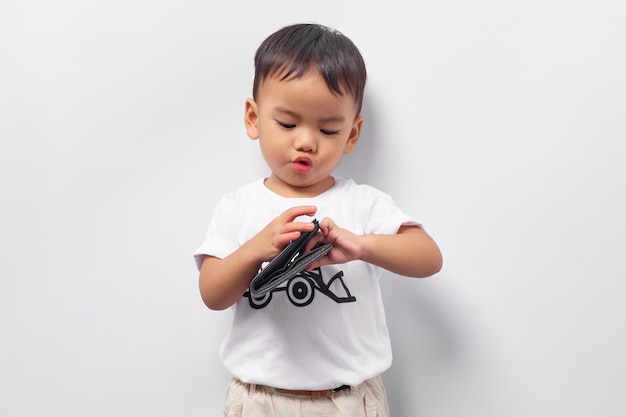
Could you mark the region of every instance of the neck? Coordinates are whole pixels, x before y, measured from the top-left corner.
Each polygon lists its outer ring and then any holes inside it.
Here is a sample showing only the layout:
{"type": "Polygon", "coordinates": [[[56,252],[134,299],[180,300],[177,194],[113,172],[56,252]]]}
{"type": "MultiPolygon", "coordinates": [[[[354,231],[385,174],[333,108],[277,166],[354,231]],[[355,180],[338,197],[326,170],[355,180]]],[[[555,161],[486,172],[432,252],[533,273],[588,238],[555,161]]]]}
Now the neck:
{"type": "Polygon", "coordinates": [[[320,195],[334,186],[335,182],[334,178],[331,176],[320,182],[309,186],[299,186],[286,183],[282,181],[273,175],[269,176],[271,177],[265,179],[264,184],[271,191],[285,198],[311,198],[320,195]]]}

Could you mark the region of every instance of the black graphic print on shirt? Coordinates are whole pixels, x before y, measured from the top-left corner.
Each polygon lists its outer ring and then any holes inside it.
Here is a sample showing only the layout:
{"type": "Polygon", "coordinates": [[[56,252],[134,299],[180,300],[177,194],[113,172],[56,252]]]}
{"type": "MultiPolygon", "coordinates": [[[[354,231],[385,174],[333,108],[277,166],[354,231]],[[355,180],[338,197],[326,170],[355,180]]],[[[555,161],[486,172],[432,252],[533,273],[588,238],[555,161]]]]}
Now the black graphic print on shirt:
{"type": "Polygon", "coordinates": [[[304,307],[310,304],[313,300],[316,292],[321,293],[337,303],[356,302],[356,297],[352,296],[343,279],[343,270],[337,273],[325,284],[320,268],[319,267],[309,271],[303,271],[283,284],[259,297],[252,297],[248,291],[243,295],[249,299],[250,306],[255,309],[261,309],[267,306],[272,299],[274,293],[285,292],[290,302],[297,307],[304,307]]]}

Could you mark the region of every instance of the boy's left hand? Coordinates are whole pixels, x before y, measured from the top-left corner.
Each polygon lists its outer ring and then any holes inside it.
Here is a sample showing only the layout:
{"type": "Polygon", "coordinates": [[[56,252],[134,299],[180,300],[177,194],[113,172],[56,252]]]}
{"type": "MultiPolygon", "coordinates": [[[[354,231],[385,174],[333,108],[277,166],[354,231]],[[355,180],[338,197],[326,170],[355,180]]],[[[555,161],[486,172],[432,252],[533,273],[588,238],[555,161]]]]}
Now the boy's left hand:
{"type": "Polygon", "coordinates": [[[358,259],[362,256],[363,248],[361,237],[345,229],[339,227],[329,218],[324,218],[319,224],[319,233],[309,241],[305,249],[305,253],[309,251],[319,244],[332,244],[333,248],[328,253],[328,254],[310,265],[307,269],[310,270],[320,266],[332,264],[341,264],[358,259]]]}
{"type": "Polygon", "coordinates": [[[383,268],[391,272],[408,277],[428,277],[440,271],[442,264],[442,257],[438,247],[432,239],[421,227],[413,226],[400,226],[396,234],[373,234],[357,235],[336,225],[330,218],[324,218],[320,223],[320,231],[309,242],[305,248],[305,252],[310,250],[317,245],[331,243],[333,247],[326,256],[311,264],[307,269],[310,270],[320,266],[332,264],[340,264],[355,260],[360,260],[383,268]]]}

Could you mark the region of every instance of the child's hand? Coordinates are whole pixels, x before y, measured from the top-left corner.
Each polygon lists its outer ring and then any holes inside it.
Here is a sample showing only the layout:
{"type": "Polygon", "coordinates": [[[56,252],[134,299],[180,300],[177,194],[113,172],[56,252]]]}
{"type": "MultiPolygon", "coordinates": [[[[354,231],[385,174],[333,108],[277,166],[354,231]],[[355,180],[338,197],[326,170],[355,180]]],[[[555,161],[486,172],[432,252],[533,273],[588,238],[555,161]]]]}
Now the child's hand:
{"type": "Polygon", "coordinates": [[[200,290],[203,300],[208,307],[215,310],[223,310],[237,302],[248,288],[250,282],[258,271],[263,262],[273,260],[289,242],[298,238],[301,232],[309,232],[315,227],[311,222],[294,221],[297,217],[305,215],[312,216],[316,213],[317,208],[313,206],[298,206],[290,208],[270,222],[266,227],[231,254],[222,259],[210,256],[204,258],[200,273],[200,290]]]}
{"type": "Polygon", "coordinates": [[[298,217],[303,215],[312,216],[316,213],[317,208],[314,206],[296,206],[287,210],[273,220],[262,230],[245,245],[251,246],[261,261],[269,261],[276,257],[284,247],[292,241],[298,238],[302,232],[308,232],[314,229],[314,225],[310,222],[293,221],[298,217]]]}
{"type": "Polygon", "coordinates": [[[362,241],[361,237],[345,229],[339,227],[329,218],[325,218],[319,223],[320,229],[318,234],[309,241],[304,251],[307,252],[319,244],[332,244],[333,248],[329,251],[327,255],[310,265],[307,269],[310,270],[322,265],[337,264],[344,263],[361,258],[363,251],[362,241]]]}

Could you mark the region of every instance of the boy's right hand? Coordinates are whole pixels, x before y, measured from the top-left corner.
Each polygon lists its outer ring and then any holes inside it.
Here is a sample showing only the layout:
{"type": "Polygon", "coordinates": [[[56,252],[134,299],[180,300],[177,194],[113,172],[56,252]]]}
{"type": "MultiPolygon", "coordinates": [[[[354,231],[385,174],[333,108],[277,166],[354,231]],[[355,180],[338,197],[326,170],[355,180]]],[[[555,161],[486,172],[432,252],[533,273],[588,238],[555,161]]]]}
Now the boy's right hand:
{"type": "Polygon", "coordinates": [[[270,261],[276,257],[290,242],[298,238],[301,233],[313,230],[314,226],[310,221],[295,221],[295,219],[301,216],[314,216],[317,210],[317,206],[295,206],[285,211],[273,220],[245,245],[248,246],[258,254],[259,258],[262,262],[270,261]]]}
{"type": "Polygon", "coordinates": [[[221,310],[229,307],[240,299],[248,287],[250,282],[255,276],[263,262],[270,261],[276,257],[289,242],[298,238],[302,232],[309,232],[315,227],[311,222],[295,221],[298,216],[313,216],[318,209],[314,206],[296,206],[287,210],[274,219],[256,235],[231,254],[222,259],[209,256],[204,258],[200,272],[199,285],[202,299],[209,308],[216,310],[221,310]]]}

